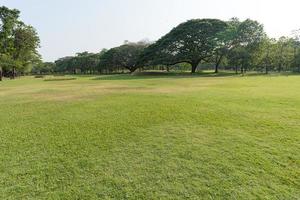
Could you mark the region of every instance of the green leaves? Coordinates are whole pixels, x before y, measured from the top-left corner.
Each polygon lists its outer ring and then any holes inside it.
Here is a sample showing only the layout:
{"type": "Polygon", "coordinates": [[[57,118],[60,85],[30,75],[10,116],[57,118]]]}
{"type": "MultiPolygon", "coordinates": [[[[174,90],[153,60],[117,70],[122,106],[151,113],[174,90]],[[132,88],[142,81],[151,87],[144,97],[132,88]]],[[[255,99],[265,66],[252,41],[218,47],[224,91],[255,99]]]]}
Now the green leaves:
{"type": "Polygon", "coordinates": [[[27,69],[33,64],[40,60],[40,56],[37,51],[40,41],[36,31],[33,27],[25,24],[19,20],[19,16],[20,12],[15,9],[10,9],[4,6],[0,7],[0,53],[2,58],[0,58],[0,65],[2,65],[5,71],[10,71],[16,69],[23,72],[27,69]]]}
{"type": "Polygon", "coordinates": [[[171,65],[184,62],[189,63],[195,68],[196,68],[200,61],[206,58],[211,56],[216,48],[219,44],[221,38],[219,37],[221,32],[225,31],[227,24],[221,20],[215,19],[194,19],[181,24],[175,28],[169,33],[145,50],[142,59],[145,63],[152,64],[160,64],[171,65]]]}
{"type": "Polygon", "coordinates": [[[113,48],[109,50],[101,56],[99,67],[101,68],[108,69],[121,68],[125,68],[129,70],[130,72],[134,72],[137,68],[141,67],[140,63],[140,56],[143,51],[148,45],[148,43],[144,42],[140,42],[136,43],[127,43],[118,47],[113,48]]]}

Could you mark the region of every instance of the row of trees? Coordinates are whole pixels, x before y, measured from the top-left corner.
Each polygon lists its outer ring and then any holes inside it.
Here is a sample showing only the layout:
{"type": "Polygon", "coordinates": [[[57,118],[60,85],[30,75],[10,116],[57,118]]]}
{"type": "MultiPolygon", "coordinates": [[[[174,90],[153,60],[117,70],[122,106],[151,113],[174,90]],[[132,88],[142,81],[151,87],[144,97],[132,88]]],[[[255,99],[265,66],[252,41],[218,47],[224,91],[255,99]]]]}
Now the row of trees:
{"type": "Polygon", "coordinates": [[[138,69],[176,69],[190,67],[192,73],[196,72],[199,66],[209,68],[213,68],[217,74],[220,68],[244,73],[250,70],[262,71],[266,73],[270,71],[296,71],[300,72],[300,37],[299,31],[295,31],[293,37],[282,37],[276,40],[268,37],[264,31],[263,25],[256,21],[249,19],[242,21],[236,18],[226,21],[215,19],[194,19],[183,23],[174,28],[167,34],[155,42],[141,41],[136,43],[127,41],[122,45],[108,50],[104,49],[98,53],[92,53],[86,52],[78,53],[74,56],[63,57],[53,62],[42,63],[40,57],[37,51],[39,44],[39,38],[34,28],[25,24],[19,20],[20,11],[4,7],[0,7],[0,81],[3,75],[14,78],[17,73],[24,73],[27,71],[38,74],[61,73],[83,73],[83,74],[123,72],[133,72],[138,69]]]}
{"type": "Polygon", "coordinates": [[[57,60],[53,63],[49,62],[37,64],[32,70],[32,72],[38,74],[61,73],[86,74],[103,73],[124,72],[128,71],[133,72],[141,66],[138,62],[140,61],[140,57],[145,48],[150,44],[146,41],[142,41],[135,43],[126,41],[123,45],[108,50],[106,49],[101,50],[99,53],[92,53],[86,52],[78,53],[74,56],[70,56],[61,58],[57,60]]]}
{"type": "Polygon", "coordinates": [[[39,62],[40,62],[41,58],[37,51],[40,41],[35,29],[31,26],[24,23],[19,19],[20,12],[15,9],[10,9],[4,6],[0,7],[0,82],[2,79],[3,75],[13,78],[16,76],[17,72],[22,73],[30,70],[32,66],[39,62]]]}
{"type": "Polygon", "coordinates": [[[205,19],[191,20],[180,25],[174,29],[155,43],[149,46],[144,52],[142,58],[143,63],[173,65],[179,63],[186,63],[190,64],[192,73],[194,73],[199,65],[208,65],[213,66],[217,74],[221,65],[226,69],[234,69],[237,73],[239,69],[243,74],[248,70],[264,71],[267,73],[271,70],[284,71],[296,71],[300,72],[300,52],[299,31],[294,31],[294,37],[282,37],[278,40],[269,38],[264,31],[263,25],[255,21],[249,19],[242,21],[234,18],[226,22],[220,20],[212,19],[205,19]]]}
{"type": "Polygon", "coordinates": [[[294,37],[282,37],[277,40],[268,37],[264,31],[263,25],[256,21],[249,19],[241,21],[235,17],[228,21],[224,21],[216,19],[193,19],[181,24],[173,29],[167,34],[157,41],[152,43],[148,41],[143,41],[135,43],[126,41],[123,45],[108,50],[104,49],[99,53],[95,54],[86,52],[80,53],[72,57],[66,57],[59,59],[52,64],[48,63],[43,68],[49,68],[48,72],[75,73],[101,73],[124,72],[124,71],[133,72],[138,68],[149,69],[176,69],[190,65],[192,74],[196,72],[199,66],[208,66],[213,69],[218,73],[220,67],[238,72],[244,73],[250,70],[262,71],[266,73],[270,71],[296,71],[300,72],[300,42],[299,31],[294,31],[294,37]]]}

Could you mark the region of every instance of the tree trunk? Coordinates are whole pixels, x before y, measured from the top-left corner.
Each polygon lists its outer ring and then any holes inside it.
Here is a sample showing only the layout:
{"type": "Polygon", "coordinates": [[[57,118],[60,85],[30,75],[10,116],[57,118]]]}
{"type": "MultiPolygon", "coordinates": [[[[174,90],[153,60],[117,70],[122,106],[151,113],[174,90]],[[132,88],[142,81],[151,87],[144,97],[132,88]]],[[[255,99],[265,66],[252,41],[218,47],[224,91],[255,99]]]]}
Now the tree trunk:
{"type": "Polygon", "coordinates": [[[0,81],[2,81],[3,74],[2,67],[0,67],[0,81]]]}
{"type": "Polygon", "coordinates": [[[219,67],[218,64],[216,64],[215,69],[215,73],[218,73],[219,72],[219,68],[218,70],[219,67]]]}
{"type": "Polygon", "coordinates": [[[281,73],[282,69],[282,64],[280,63],[278,70],[279,73],[281,73]]]}
{"type": "Polygon", "coordinates": [[[128,68],[130,72],[130,74],[134,73],[135,72],[137,68],[128,68]]]}
{"type": "Polygon", "coordinates": [[[168,65],[166,68],[167,68],[167,72],[171,71],[170,70],[168,65]]]}
{"type": "Polygon", "coordinates": [[[238,66],[235,66],[235,73],[238,74],[238,66]]]}
{"type": "Polygon", "coordinates": [[[15,79],[16,75],[16,71],[15,66],[12,70],[12,75],[11,79],[15,79]]]}
{"type": "Polygon", "coordinates": [[[241,74],[244,74],[244,68],[245,67],[241,66],[241,74]]]}
{"type": "Polygon", "coordinates": [[[191,62],[192,68],[191,73],[195,73],[197,69],[199,62],[193,62],[192,64],[191,62]]]}
{"type": "Polygon", "coordinates": [[[220,56],[220,57],[216,59],[215,72],[216,73],[220,72],[219,71],[219,66],[222,60],[223,56],[220,56]]]}
{"type": "Polygon", "coordinates": [[[269,72],[268,66],[266,65],[265,69],[265,73],[268,74],[269,72]]]}

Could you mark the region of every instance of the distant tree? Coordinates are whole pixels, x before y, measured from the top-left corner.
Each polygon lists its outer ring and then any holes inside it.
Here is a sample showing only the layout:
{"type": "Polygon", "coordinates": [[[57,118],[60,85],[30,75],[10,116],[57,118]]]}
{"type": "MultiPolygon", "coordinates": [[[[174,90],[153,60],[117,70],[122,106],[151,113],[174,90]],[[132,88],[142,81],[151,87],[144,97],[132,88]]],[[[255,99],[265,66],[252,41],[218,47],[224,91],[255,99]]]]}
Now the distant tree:
{"type": "Polygon", "coordinates": [[[207,58],[211,57],[221,41],[220,34],[226,29],[227,25],[226,23],[220,20],[216,19],[196,19],[194,20],[190,20],[186,22],[181,24],[172,30],[168,34],[164,36],[155,43],[149,46],[144,52],[141,59],[142,63],[155,64],[174,65],[180,63],[189,63],[192,68],[191,72],[194,74],[200,62],[207,58]]]}
{"type": "Polygon", "coordinates": [[[270,70],[274,69],[276,64],[275,65],[276,57],[276,40],[271,38],[265,37],[259,44],[259,45],[258,49],[254,52],[254,56],[253,54],[254,60],[253,65],[254,65],[258,68],[259,68],[263,67],[266,74],[268,74],[270,70]]]}
{"type": "Polygon", "coordinates": [[[140,65],[139,64],[139,60],[140,56],[143,51],[148,45],[148,43],[143,42],[139,42],[135,43],[127,41],[125,44],[118,47],[113,48],[104,53],[100,58],[99,68],[103,68],[110,69],[119,68],[123,68],[128,69],[131,73],[135,71],[138,68],[142,66],[140,65]]]}
{"type": "MultiPolygon", "coordinates": [[[[227,22],[227,27],[223,32],[219,34],[219,42],[217,47],[214,53],[213,60],[215,63],[215,73],[218,73],[218,69],[221,62],[223,58],[236,48],[240,48],[235,52],[242,52],[239,50],[243,49],[249,51],[253,51],[257,48],[259,43],[264,39],[266,35],[262,25],[256,21],[249,19],[241,22],[238,18],[233,18],[227,22]]],[[[245,51],[243,57],[248,59],[249,55],[245,57],[245,51]]]]}
{"type": "Polygon", "coordinates": [[[73,74],[80,73],[89,73],[91,74],[97,72],[95,71],[99,71],[98,66],[99,66],[100,58],[100,57],[108,50],[104,49],[97,53],[91,53],[86,51],[84,52],[78,53],[74,56],[69,56],[61,58],[55,61],[55,63],[54,72],[65,73],[75,73],[73,74]]]}
{"type": "Polygon", "coordinates": [[[277,50],[276,54],[277,54],[276,59],[277,69],[279,73],[285,69],[286,71],[291,65],[292,61],[294,57],[294,53],[293,40],[290,38],[286,37],[283,37],[279,38],[276,44],[277,50]]]}
{"type": "Polygon", "coordinates": [[[55,67],[55,63],[51,62],[42,62],[35,64],[32,69],[31,72],[34,74],[50,74],[54,72],[55,67]]]}
{"type": "Polygon", "coordinates": [[[245,73],[250,62],[251,56],[249,52],[246,47],[240,46],[239,46],[230,51],[228,55],[229,63],[230,65],[234,66],[236,74],[238,73],[238,72],[239,67],[242,74],[245,73]]]}
{"type": "Polygon", "coordinates": [[[74,62],[74,57],[72,56],[65,56],[67,57],[60,58],[57,60],[55,62],[54,72],[63,73],[76,73],[76,69],[73,64],[74,62]]]}
{"type": "Polygon", "coordinates": [[[296,72],[300,73],[300,51],[298,50],[295,55],[292,63],[294,67],[293,66],[294,71],[298,71],[296,72]]]}
{"type": "Polygon", "coordinates": [[[293,70],[299,72],[300,74],[300,29],[296,30],[295,29],[292,33],[292,43],[294,51],[294,57],[292,62],[293,68],[293,70]]]}

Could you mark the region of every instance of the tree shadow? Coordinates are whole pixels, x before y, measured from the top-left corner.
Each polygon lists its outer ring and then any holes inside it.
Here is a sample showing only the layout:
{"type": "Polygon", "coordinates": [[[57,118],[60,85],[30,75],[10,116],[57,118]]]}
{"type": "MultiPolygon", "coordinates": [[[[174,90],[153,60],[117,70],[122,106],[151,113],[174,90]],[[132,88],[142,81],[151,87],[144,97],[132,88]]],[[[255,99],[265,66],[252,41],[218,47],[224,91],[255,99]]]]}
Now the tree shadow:
{"type": "Polygon", "coordinates": [[[271,77],[287,76],[299,76],[300,74],[300,73],[296,72],[270,72],[267,74],[264,72],[250,72],[252,73],[247,73],[241,76],[250,77],[264,77],[262,76],[271,77]]]}
{"type": "Polygon", "coordinates": [[[189,72],[155,72],[152,71],[148,72],[140,72],[132,74],[127,74],[107,75],[103,75],[96,77],[90,80],[131,80],[150,79],[164,79],[168,78],[171,79],[190,78],[209,77],[221,77],[238,76],[234,73],[226,72],[215,73],[211,72],[200,72],[193,74],[189,72]]]}
{"type": "Polygon", "coordinates": [[[271,73],[267,74],[259,72],[251,72],[243,74],[237,74],[233,71],[222,71],[218,73],[210,72],[198,72],[194,74],[192,74],[189,72],[167,72],[151,71],[145,72],[139,72],[132,74],[121,74],[101,75],[93,78],[90,80],[99,80],[97,81],[106,80],[138,80],[145,79],[170,79],[191,78],[211,78],[216,77],[214,78],[233,77],[248,77],[277,76],[295,76],[300,75],[300,73],[294,73],[290,72],[282,73],[271,73]]]}

